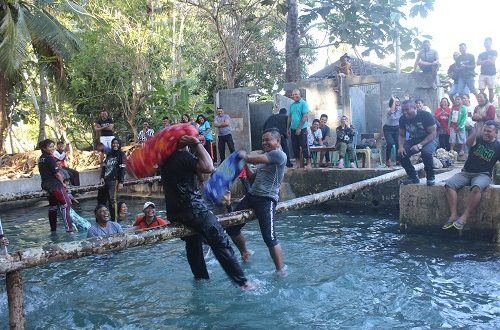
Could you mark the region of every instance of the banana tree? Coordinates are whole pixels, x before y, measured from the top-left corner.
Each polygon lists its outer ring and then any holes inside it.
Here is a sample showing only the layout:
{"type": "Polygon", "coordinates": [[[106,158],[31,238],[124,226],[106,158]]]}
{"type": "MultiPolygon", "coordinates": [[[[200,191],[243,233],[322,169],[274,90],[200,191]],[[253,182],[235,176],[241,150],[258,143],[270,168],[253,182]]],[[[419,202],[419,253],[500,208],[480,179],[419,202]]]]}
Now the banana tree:
{"type": "MultiPolygon", "coordinates": [[[[76,37],[67,29],[48,11],[49,7],[54,7],[60,5],[58,1],[39,1],[5,0],[0,2],[0,152],[3,152],[7,122],[7,112],[8,106],[7,101],[14,85],[22,81],[21,68],[34,49],[37,57],[51,58],[50,67],[54,70],[56,78],[63,78],[64,63],[79,47],[76,37]]],[[[74,10],[81,12],[81,7],[69,1],[63,2],[74,10]]]]}

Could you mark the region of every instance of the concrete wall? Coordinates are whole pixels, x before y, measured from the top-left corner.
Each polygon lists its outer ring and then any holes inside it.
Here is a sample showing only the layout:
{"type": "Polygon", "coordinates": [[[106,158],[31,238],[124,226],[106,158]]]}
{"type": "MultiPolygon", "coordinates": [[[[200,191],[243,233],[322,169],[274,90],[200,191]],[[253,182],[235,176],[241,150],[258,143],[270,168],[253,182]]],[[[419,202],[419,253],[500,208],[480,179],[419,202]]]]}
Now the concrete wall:
{"type": "Polygon", "coordinates": [[[376,132],[380,132],[385,118],[385,112],[388,106],[388,102],[391,96],[396,95],[403,101],[406,96],[412,98],[422,98],[432,111],[439,105],[439,101],[442,95],[442,90],[433,88],[433,82],[429,75],[421,73],[404,73],[400,74],[392,73],[383,75],[369,76],[355,76],[346,79],[346,83],[344,86],[344,95],[346,95],[344,102],[345,107],[344,111],[348,116],[352,115],[349,89],[354,86],[373,84],[378,84],[380,89],[379,93],[379,104],[372,104],[377,101],[371,99],[367,100],[366,109],[368,112],[366,118],[368,122],[367,126],[372,125],[378,128],[376,132]]]}
{"type": "Polygon", "coordinates": [[[358,90],[363,91],[362,85],[378,85],[377,93],[372,95],[368,93],[363,94],[363,99],[365,115],[362,123],[357,125],[365,129],[358,133],[373,133],[380,132],[385,118],[385,111],[388,106],[388,101],[392,95],[398,96],[402,101],[406,95],[412,98],[421,98],[433,111],[438,105],[443,92],[439,89],[434,89],[432,80],[428,75],[421,73],[398,73],[373,76],[355,76],[345,79],[342,85],[342,91],[338,91],[335,80],[331,79],[318,80],[284,84],[284,89],[288,92],[294,89],[305,90],[304,97],[311,109],[310,121],[315,118],[319,118],[322,113],[326,113],[329,117],[328,124],[334,130],[339,124],[340,117],[344,114],[351,118],[351,122],[357,123],[358,118],[353,118],[353,112],[351,106],[351,98],[356,96],[349,95],[353,87],[362,87],[358,90]],[[342,100],[337,99],[342,94],[342,100]]]}
{"type": "MultiPolygon", "coordinates": [[[[285,175],[284,181],[289,183],[291,189],[296,196],[304,196],[332,189],[363,180],[368,179],[391,172],[387,169],[382,168],[378,169],[345,169],[341,170],[331,169],[315,169],[311,171],[307,171],[298,169],[288,169],[285,175]]],[[[357,207],[361,206],[372,207],[395,207],[399,202],[398,198],[399,194],[399,184],[397,179],[386,183],[358,191],[348,196],[342,197],[340,200],[332,201],[332,203],[357,207]]]]}
{"type": "MultiPolygon", "coordinates": [[[[232,136],[236,149],[240,149],[251,150],[251,131],[249,105],[249,95],[257,93],[257,89],[253,87],[247,87],[243,88],[238,88],[218,91],[216,97],[216,106],[222,106],[225,113],[231,117],[232,136]]],[[[226,146],[226,155],[230,154],[226,146]]]]}
{"type": "Polygon", "coordinates": [[[329,127],[335,129],[339,124],[339,119],[342,114],[343,108],[339,106],[338,93],[337,95],[335,80],[331,79],[323,79],[325,80],[305,81],[294,83],[288,83],[284,84],[284,89],[287,91],[291,91],[294,89],[305,90],[305,93],[302,93],[302,97],[306,100],[310,108],[309,123],[311,124],[313,119],[319,119],[322,114],[327,114],[329,118],[327,123],[329,127]]]}
{"type": "MultiPolygon", "coordinates": [[[[23,193],[27,192],[40,191],[41,189],[41,180],[40,175],[36,174],[29,178],[26,178],[14,180],[6,180],[0,181],[0,195],[5,194],[23,193]]],[[[80,172],[80,183],[82,186],[99,184],[100,178],[100,170],[90,170],[86,171],[80,172]]]]}
{"type": "MultiPolygon", "coordinates": [[[[408,232],[427,233],[437,235],[448,235],[456,238],[460,233],[456,229],[441,230],[442,226],[450,216],[448,205],[445,194],[445,189],[443,185],[431,187],[423,185],[407,185],[400,188],[400,219],[402,227],[408,232]]],[[[500,241],[499,232],[500,234],[500,186],[494,186],[492,185],[484,191],[479,205],[475,213],[469,218],[465,227],[462,233],[462,237],[467,238],[474,238],[479,237],[484,239],[500,241]]],[[[458,209],[460,215],[464,210],[470,189],[464,188],[458,191],[458,209]]]]}

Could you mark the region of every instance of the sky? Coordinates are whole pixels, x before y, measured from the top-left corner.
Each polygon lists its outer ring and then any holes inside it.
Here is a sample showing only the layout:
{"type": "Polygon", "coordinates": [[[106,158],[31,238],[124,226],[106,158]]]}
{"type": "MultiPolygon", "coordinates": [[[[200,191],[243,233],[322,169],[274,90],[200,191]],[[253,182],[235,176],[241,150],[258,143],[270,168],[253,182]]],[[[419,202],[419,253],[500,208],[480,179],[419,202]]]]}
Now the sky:
{"type": "MultiPolygon", "coordinates": [[[[485,37],[491,37],[493,41],[492,49],[500,51],[500,18],[498,9],[500,1],[496,0],[475,0],[471,1],[455,0],[435,0],[434,9],[426,18],[415,18],[410,20],[408,25],[417,27],[422,35],[432,35],[431,48],[436,49],[439,55],[441,66],[440,71],[446,72],[448,68],[452,63],[452,53],[458,50],[458,45],[464,41],[467,45],[467,52],[473,54],[476,58],[484,49],[483,43],[485,37]]],[[[322,49],[318,51],[317,61],[308,67],[309,75],[324,68],[327,58],[327,49],[322,49]]],[[[377,64],[387,64],[396,60],[393,55],[380,60],[375,56],[368,58],[362,58],[377,64]]],[[[402,63],[402,67],[413,65],[414,60],[402,63]]],[[[338,56],[330,55],[330,59],[337,60],[338,56]]],[[[500,66],[500,60],[497,60],[497,70],[500,66]]],[[[352,50],[348,53],[353,54],[352,50]]]]}

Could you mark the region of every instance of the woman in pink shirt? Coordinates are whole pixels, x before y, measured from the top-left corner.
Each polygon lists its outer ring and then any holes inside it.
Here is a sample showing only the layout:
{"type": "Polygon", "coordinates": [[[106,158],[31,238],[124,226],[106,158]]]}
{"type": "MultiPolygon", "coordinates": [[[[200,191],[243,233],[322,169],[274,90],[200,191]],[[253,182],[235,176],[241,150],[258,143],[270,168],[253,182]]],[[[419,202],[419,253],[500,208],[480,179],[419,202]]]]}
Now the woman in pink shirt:
{"type": "Polygon", "coordinates": [[[445,97],[443,97],[440,102],[440,106],[436,109],[435,114],[435,119],[438,124],[439,148],[443,148],[448,151],[450,150],[449,138],[450,134],[450,130],[448,125],[448,121],[451,111],[449,105],[450,105],[448,99],[445,97]]]}

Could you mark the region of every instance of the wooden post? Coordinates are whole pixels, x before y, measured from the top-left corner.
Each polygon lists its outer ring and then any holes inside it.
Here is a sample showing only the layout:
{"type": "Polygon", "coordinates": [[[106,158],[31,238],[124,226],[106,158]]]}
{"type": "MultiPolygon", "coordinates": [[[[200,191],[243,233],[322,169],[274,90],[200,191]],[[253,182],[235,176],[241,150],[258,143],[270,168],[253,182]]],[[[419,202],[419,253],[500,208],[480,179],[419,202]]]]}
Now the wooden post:
{"type": "Polygon", "coordinates": [[[18,329],[24,329],[25,319],[24,311],[23,296],[22,279],[21,270],[17,270],[12,272],[8,272],[6,275],[6,284],[7,294],[9,313],[9,327],[11,330],[18,329]]]}

